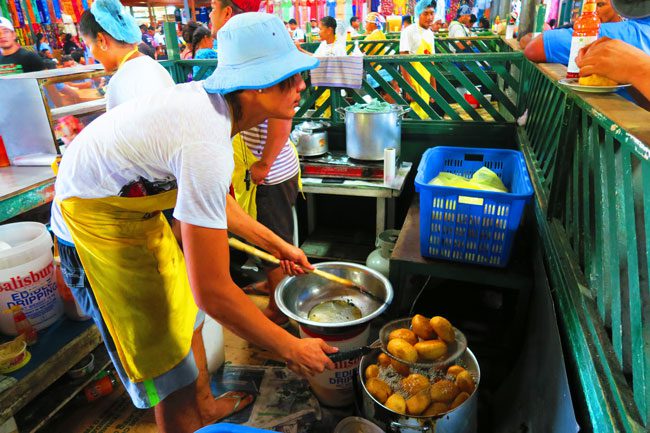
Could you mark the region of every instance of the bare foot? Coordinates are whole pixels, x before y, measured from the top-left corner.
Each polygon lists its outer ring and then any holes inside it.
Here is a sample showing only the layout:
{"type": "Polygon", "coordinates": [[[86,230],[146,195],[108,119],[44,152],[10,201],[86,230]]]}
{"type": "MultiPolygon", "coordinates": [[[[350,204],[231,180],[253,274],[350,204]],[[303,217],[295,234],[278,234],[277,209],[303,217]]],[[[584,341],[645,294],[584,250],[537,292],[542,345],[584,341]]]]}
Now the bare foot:
{"type": "Polygon", "coordinates": [[[248,393],[239,391],[229,391],[216,398],[210,396],[210,400],[204,399],[199,404],[199,408],[204,426],[212,424],[237,412],[243,409],[249,405],[254,401],[254,396],[248,393]]]}

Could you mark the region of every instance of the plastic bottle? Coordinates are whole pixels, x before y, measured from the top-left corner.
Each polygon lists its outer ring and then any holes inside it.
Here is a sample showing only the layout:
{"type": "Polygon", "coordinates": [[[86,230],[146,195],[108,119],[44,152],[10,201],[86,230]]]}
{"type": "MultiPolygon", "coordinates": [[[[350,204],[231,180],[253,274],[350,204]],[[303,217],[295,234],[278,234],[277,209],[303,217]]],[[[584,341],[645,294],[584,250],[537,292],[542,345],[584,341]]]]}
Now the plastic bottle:
{"type": "Polygon", "coordinates": [[[598,38],[600,26],[600,20],[597,15],[596,8],[596,0],[585,0],[583,6],[581,15],[575,21],[570,51],[569,60],[567,68],[567,78],[578,78],[579,74],[579,68],[575,61],[580,49],[592,43],[598,38]]]}
{"type": "Polygon", "coordinates": [[[117,385],[117,381],[112,371],[103,370],[97,375],[95,380],[89,383],[83,390],[83,394],[86,402],[92,402],[104,396],[111,394],[117,385]]]}
{"type": "Polygon", "coordinates": [[[5,309],[5,313],[13,313],[13,318],[17,333],[24,336],[25,342],[30,346],[36,343],[38,338],[37,333],[23,311],[21,305],[15,305],[6,310],[5,309]]]}

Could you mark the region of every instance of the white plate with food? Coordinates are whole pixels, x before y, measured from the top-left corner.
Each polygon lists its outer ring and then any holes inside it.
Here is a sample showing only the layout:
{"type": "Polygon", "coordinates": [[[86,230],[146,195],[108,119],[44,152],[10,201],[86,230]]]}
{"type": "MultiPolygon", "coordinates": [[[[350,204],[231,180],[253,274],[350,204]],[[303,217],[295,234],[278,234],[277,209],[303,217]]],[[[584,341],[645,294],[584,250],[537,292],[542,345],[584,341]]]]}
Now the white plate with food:
{"type": "MultiPolygon", "coordinates": [[[[560,79],[559,83],[576,91],[592,93],[612,93],[630,86],[630,84],[616,84],[612,81],[602,77],[597,78],[598,85],[590,85],[580,84],[580,79],[576,78],[568,78],[560,79]]],[[[587,84],[592,80],[586,80],[587,84]]],[[[585,78],[591,79],[591,77],[582,77],[585,78]]]]}

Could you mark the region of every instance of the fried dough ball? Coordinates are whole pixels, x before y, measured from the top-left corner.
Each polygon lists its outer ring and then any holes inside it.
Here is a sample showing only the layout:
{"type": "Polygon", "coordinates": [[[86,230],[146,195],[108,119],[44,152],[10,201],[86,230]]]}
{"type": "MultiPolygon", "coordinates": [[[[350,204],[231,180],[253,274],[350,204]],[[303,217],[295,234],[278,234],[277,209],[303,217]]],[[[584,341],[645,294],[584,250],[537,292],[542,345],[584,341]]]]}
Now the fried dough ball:
{"type": "Polygon", "coordinates": [[[460,373],[467,370],[464,369],[464,368],[458,365],[452,365],[454,366],[450,366],[447,371],[447,374],[455,377],[460,373]]]}
{"type": "Polygon", "coordinates": [[[423,390],[406,400],[406,405],[407,413],[411,415],[420,415],[428,407],[431,402],[428,390],[423,390]]]}
{"type": "Polygon", "coordinates": [[[366,379],[371,379],[369,378],[377,377],[379,374],[379,369],[378,365],[374,364],[372,364],[367,367],[365,371],[365,375],[366,379]]]}
{"type": "Polygon", "coordinates": [[[383,367],[388,367],[391,363],[391,358],[387,355],[384,353],[382,353],[378,355],[377,360],[379,365],[383,367]]]}
{"type": "Polygon", "coordinates": [[[422,415],[431,417],[439,415],[448,411],[449,411],[450,407],[447,403],[437,402],[433,402],[423,413],[422,415]]]}
{"type": "Polygon", "coordinates": [[[406,414],[406,402],[404,398],[399,394],[395,393],[390,396],[385,403],[385,406],[389,409],[400,414],[406,414]]]}
{"type": "Polygon", "coordinates": [[[465,370],[465,371],[459,373],[456,377],[456,384],[460,390],[470,394],[474,391],[474,387],[475,387],[473,378],[469,372],[465,370]]]}
{"type": "Polygon", "coordinates": [[[403,361],[408,362],[416,362],[418,358],[418,353],[414,347],[406,341],[402,339],[396,338],[388,342],[387,349],[389,353],[403,361]]]}
{"type": "Polygon", "coordinates": [[[389,386],[389,385],[377,378],[371,378],[366,381],[366,388],[371,395],[381,403],[384,404],[392,393],[392,391],[389,386]]]}
{"type": "Polygon", "coordinates": [[[402,388],[411,396],[412,396],[423,390],[427,389],[430,385],[429,379],[422,375],[418,374],[409,374],[407,378],[402,379],[401,384],[402,388]]]}
{"type": "Polygon", "coordinates": [[[412,329],[415,334],[420,338],[424,340],[430,340],[435,337],[435,332],[432,327],[429,320],[425,317],[421,315],[417,314],[412,319],[412,329]]]}
{"type": "Polygon", "coordinates": [[[408,329],[404,328],[399,328],[401,329],[396,329],[391,332],[388,337],[388,341],[395,339],[401,339],[407,341],[409,344],[414,345],[418,342],[418,339],[414,332],[408,329]]]}
{"type": "Polygon", "coordinates": [[[584,77],[579,77],[578,84],[586,86],[615,86],[619,83],[606,77],[595,74],[584,77]]]}
{"type": "Polygon", "coordinates": [[[447,354],[447,346],[444,341],[438,340],[429,340],[427,341],[421,341],[415,345],[415,349],[421,360],[431,361],[435,360],[447,354]]]}
{"type": "Polygon", "coordinates": [[[435,316],[430,320],[430,324],[437,335],[442,340],[447,343],[453,343],[455,340],[455,333],[453,328],[451,324],[448,320],[443,317],[439,316],[435,316]]]}
{"type": "Polygon", "coordinates": [[[390,364],[397,373],[401,375],[406,377],[410,374],[410,370],[409,366],[398,361],[391,359],[390,364]]]}
{"type": "Polygon", "coordinates": [[[457,385],[452,382],[448,380],[441,380],[432,384],[430,390],[430,396],[432,401],[435,402],[449,403],[453,401],[457,396],[461,392],[457,385]]]}
{"type": "Polygon", "coordinates": [[[470,396],[467,392],[461,392],[453,401],[450,406],[450,409],[454,409],[456,408],[466,401],[470,396]]]}

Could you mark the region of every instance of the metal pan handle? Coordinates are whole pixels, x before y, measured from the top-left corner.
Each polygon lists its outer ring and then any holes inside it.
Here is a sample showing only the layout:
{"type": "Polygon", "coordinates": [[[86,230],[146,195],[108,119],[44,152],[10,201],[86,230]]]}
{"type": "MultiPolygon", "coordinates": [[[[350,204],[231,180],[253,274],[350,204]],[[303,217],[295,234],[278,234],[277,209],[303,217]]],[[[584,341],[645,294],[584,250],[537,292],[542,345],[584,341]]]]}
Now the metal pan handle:
{"type": "Polygon", "coordinates": [[[348,351],[334,353],[326,355],[335,363],[347,360],[350,360],[358,358],[370,352],[373,348],[369,346],[364,346],[366,347],[362,347],[348,351]]]}

